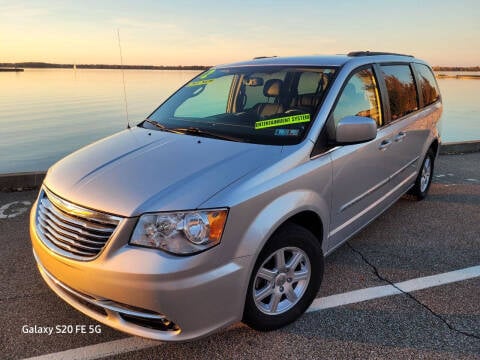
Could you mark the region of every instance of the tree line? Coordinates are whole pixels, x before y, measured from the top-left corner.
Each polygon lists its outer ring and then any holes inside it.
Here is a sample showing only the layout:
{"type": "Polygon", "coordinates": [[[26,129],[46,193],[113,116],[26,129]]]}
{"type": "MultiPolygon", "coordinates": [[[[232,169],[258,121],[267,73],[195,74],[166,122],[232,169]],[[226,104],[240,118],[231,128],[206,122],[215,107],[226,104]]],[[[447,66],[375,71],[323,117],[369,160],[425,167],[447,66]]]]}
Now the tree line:
{"type": "Polygon", "coordinates": [[[433,66],[433,70],[436,71],[470,71],[468,72],[476,71],[480,71],[480,66],[462,67],[457,66],[453,67],[445,66],[433,66]]]}
{"type": "MultiPolygon", "coordinates": [[[[75,65],[77,69],[122,69],[143,70],[205,70],[210,68],[210,66],[198,65],[192,65],[184,66],[180,65],[174,66],[163,66],[145,65],[126,65],[102,64],[79,64],[75,65]]],[[[32,68],[68,68],[70,69],[74,67],[74,64],[59,64],[40,62],[21,62],[19,63],[0,63],[0,67],[9,67],[32,68]]]]}
{"type": "MultiPolygon", "coordinates": [[[[79,64],[75,65],[77,69],[121,69],[148,70],[205,70],[210,68],[212,66],[198,65],[189,65],[185,66],[179,65],[162,65],[158,66],[154,65],[127,65],[103,64],[79,64]]],[[[40,62],[20,62],[18,63],[0,63],[0,67],[10,67],[33,68],[73,68],[74,64],[60,64],[40,62]]],[[[433,66],[433,71],[480,71],[480,66],[460,67],[462,66],[433,66]]]]}

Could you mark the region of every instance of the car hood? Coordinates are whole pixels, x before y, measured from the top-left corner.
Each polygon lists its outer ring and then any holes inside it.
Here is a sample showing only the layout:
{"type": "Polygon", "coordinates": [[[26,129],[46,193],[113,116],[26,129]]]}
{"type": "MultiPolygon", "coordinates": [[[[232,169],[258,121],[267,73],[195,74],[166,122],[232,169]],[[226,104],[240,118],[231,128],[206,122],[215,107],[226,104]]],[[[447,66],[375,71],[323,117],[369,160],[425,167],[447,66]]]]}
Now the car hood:
{"type": "Polygon", "coordinates": [[[141,128],[133,128],[118,133],[83,148],[62,159],[50,168],[43,184],[60,197],[82,206],[122,216],[135,216],[145,212],[194,209],[233,182],[258,168],[273,163],[281,154],[281,146],[274,146],[242,143],[149,130],[141,128]]]}

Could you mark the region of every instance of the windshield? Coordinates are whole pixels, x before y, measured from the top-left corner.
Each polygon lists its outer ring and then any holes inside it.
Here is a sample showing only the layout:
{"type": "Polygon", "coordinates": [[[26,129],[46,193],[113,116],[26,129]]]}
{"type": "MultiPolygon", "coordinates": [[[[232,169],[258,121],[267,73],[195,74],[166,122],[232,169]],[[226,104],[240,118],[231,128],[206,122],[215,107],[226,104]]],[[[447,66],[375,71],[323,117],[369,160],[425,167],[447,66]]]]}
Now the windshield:
{"type": "Polygon", "coordinates": [[[286,145],[299,143],[304,137],[333,78],[335,70],[331,68],[309,68],[265,66],[234,68],[212,68],[193,79],[173,95],[149,116],[148,121],[143,122],[141,126],[159,130],[192,135],[218,138],[228,140],[264,144],[286,145]]]}

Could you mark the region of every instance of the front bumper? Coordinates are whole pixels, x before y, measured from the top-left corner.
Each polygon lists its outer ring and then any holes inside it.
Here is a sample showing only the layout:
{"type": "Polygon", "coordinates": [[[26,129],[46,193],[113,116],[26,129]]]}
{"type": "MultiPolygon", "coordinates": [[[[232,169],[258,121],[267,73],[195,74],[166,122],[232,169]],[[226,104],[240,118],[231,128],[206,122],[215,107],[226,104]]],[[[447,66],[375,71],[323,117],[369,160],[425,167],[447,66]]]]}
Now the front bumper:
{"type": "Polygon", "coordinates": [[[34,255],[43,279],[56,294],[78,310],[100,322],[119,330],[135,335],[163,341],[185,341],[205,336],[223,327],[241,320],[245,298],[245,289],[248,282],[251,257],[244,257],[222,262],[221,245],[192,257],[176,257],[156,250],[133,247],[128,245],[128,238],[133,222],[127,219],[121,224],[100,255],[92,261],[80,261],[63,257],[51,251],[42,241],[37,233],[35,223],[36,203],[32,209],[30,221],[30,232],[34,255]]]}

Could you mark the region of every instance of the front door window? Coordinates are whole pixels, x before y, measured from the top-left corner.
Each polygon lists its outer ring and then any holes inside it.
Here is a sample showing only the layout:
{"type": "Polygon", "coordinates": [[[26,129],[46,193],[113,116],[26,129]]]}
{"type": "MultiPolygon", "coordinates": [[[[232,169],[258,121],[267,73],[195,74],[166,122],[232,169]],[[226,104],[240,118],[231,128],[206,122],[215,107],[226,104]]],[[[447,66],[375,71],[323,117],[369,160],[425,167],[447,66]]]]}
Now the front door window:
{"type": "Polygon", "coordinates": [[[375,78],[372,69],[368,68],[356,72],[348,81],[341,94],[337,104],[333,113],[333,120],[335,127],[342,118],[349,116],[356,116],[369,117],[375,120],[378,127],[381,127],[383,123],[380,105],[379,93],[375,78]]]}

